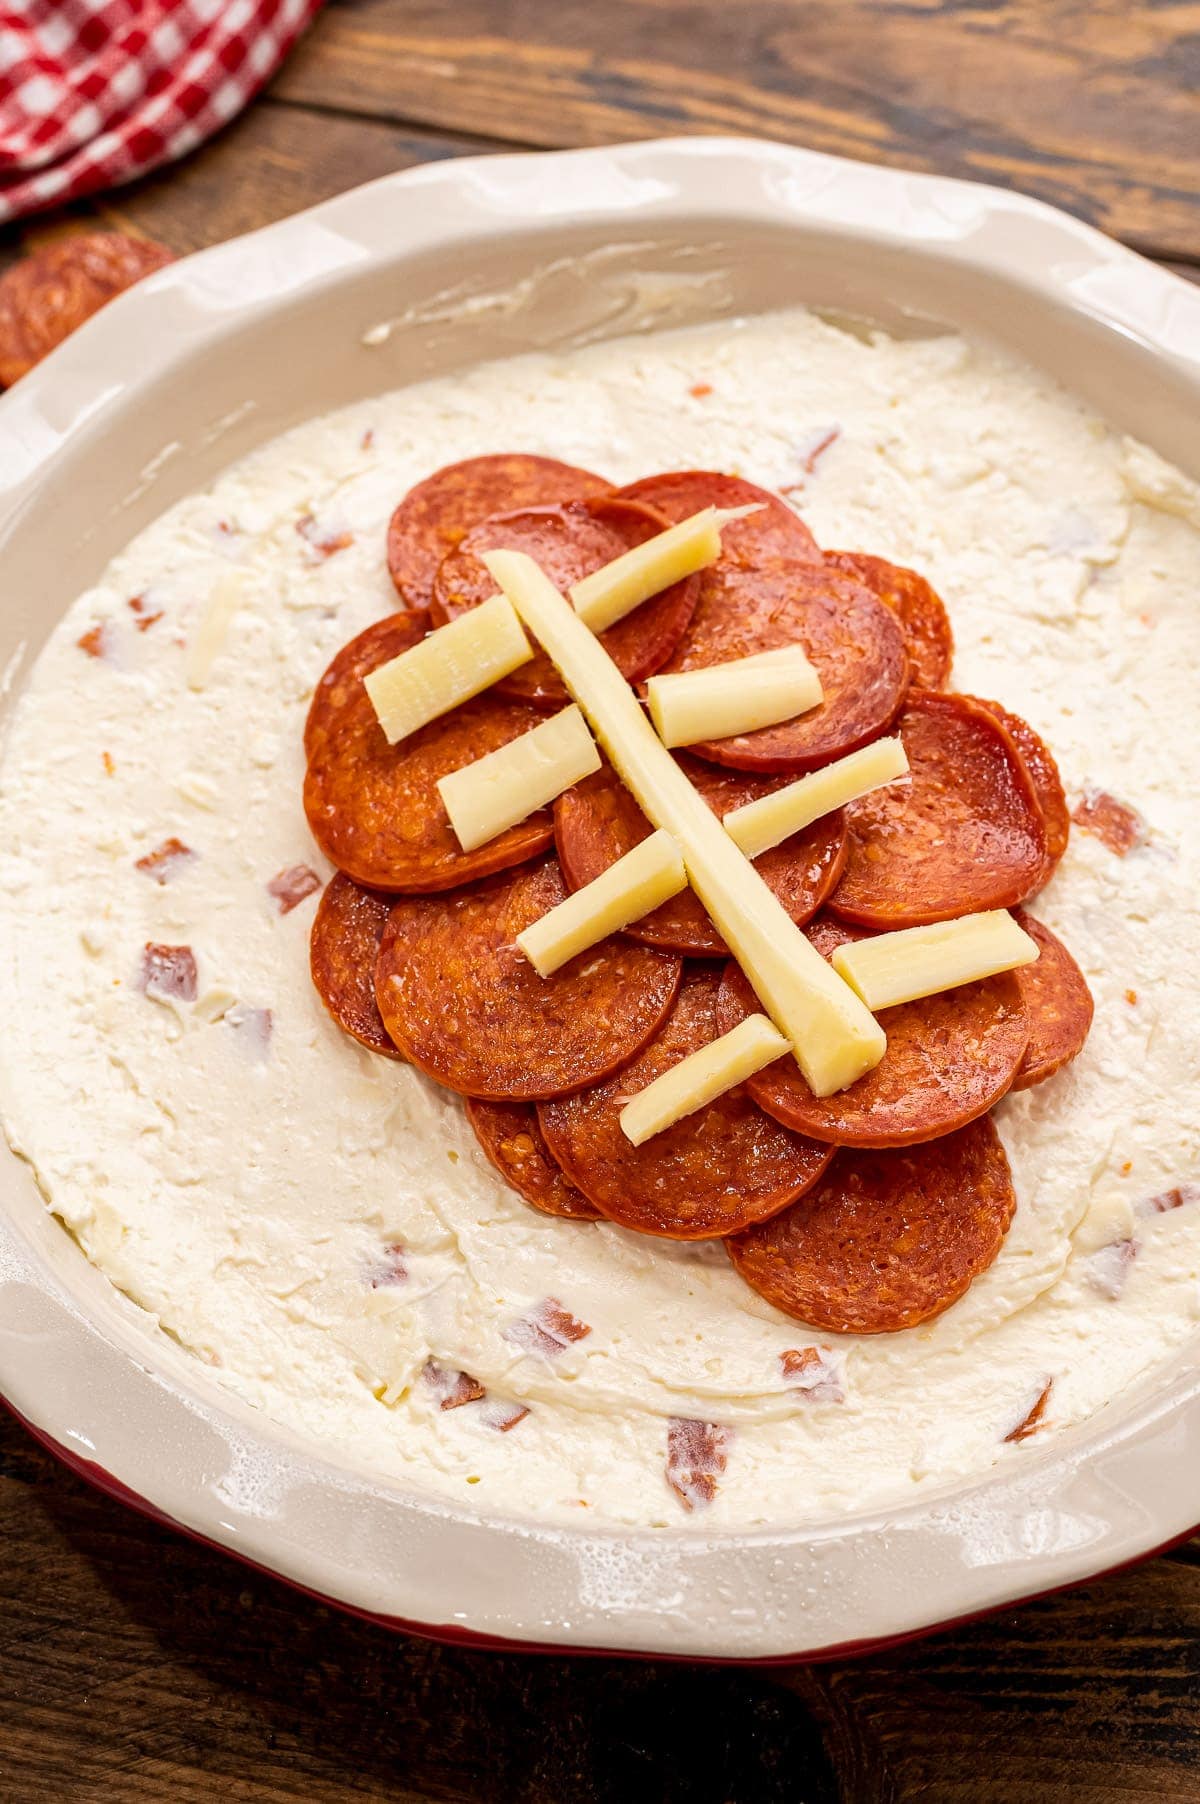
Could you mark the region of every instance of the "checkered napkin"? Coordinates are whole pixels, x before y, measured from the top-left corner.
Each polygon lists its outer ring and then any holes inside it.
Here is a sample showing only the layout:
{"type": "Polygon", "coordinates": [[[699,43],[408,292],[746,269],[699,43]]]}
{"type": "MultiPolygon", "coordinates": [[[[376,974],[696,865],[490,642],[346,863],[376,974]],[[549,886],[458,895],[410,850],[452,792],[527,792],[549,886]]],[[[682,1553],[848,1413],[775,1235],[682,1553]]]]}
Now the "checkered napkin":
{"type": "Polygon", "coordinates": [[[196,147],[240,111],[277,68],[320,5],[322,0],[0,0],[0,222],[129,180],[196,147]]]}

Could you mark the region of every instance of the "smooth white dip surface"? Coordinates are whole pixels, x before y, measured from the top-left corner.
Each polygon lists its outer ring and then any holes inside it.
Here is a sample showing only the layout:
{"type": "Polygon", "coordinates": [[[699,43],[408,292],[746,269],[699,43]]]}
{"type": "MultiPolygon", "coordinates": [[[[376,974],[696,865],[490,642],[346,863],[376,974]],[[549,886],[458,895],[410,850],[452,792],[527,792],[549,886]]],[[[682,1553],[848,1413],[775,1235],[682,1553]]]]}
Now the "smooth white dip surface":
{"type": "Polygon", "coordinates": [[[1197,851],[1200,494],[1150,453],[1119,438],[1036,372],[956,337],[904,341],[860,335],[800,312],[500,363],[382,397],[290,432],[148,527],[74,606],[40,657],[10,722],[0,798],[0,1090],[8,1136],[94,1264],[235,1391],[343,1460],[494,1513],[704,1529],[803,1522],[893,1500],[1026,1454],[1009,1436],[1047,1387],[1038,1440],[1093,1413],[1196,1330],[1200,1299],[1200,855],[1197,851]],[[283,914],[266,885],[282,868],[322,864],[301,812],[302,726],[311,689],[335,649],[396,604],[383,557],[388,514],[408,485],[458,457],[511,449],[549,453],[623,481],[678,466],[722,467],[786,492],[825,546],[862,548],[917,567],[946,598],[958,643],[953,684],[1022,712],[1052,745],[1072,802],[1094,785],[1142,814],[1148,839],[1123,859],[1082,830],[1035,908],[1082,964],[1098,1005],[1091,1039],[1074,1067],[996,1110],[1020,1204],[999,1260],[945,1316],[922,1329],[871,1339],[820,1337],[774,1311],[735,1276],[719,1244],[688,1246],[538,1215],[493,1175],[455,1099],[406,1068],[360,1050],[330,1023],[309,981],[307,944],[316,895],[283,914]],[[727,1425],[727,1465],[711,1505],[688,1515],[664,1475],[669,1417],[727,1425]],[[160,1000],[138,986],[145,943],[190,946],[198,968],[196,1001],[160,1000]],[[514,1326],[552,1296],[592,1332],[557,1351],[514,1326]],[[153,878],[135,864],[173,835],[194,853],[153,878]],[[485,1400],[443,1410],[458,1370],[486,1386],[485,1400]],[[789,1384],[780,1355],[812,1345],[824,1355],[789,1384]]]}

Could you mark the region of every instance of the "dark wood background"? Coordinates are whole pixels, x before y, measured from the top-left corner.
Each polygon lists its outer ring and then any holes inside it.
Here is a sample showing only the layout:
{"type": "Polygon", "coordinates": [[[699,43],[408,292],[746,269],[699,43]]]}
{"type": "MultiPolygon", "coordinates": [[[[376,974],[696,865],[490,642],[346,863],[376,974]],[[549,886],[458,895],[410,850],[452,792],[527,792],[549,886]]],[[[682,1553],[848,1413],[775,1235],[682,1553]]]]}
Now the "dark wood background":
{"type": "MultiPolygon", "coordinates": [[[[1127,1573],[895,1652],[822,1667],[775,1672],[471,1653],[393,1637],[313,1604],[94,1495],[5,1418],[0,1424],[0,1799],[117,1801],[466,1800],[473,1804],[1121,1804],[1134,1800],[1200,1800],[1200,1542],[1127,1573]]],[[[188,162],[82,210],[188,251],[276,218],[367,178],[426,160],[507,148],[548,148],[687,131],[760,133],[837,152],[1015,185],[1074,211],[1187,276],[1200,277],[1200,0],[550,0],[344,0],[329,7],[264,99],[188,162]]],[[[71,222],[50,218],[0,240],[0,254],[71,222]]]]}

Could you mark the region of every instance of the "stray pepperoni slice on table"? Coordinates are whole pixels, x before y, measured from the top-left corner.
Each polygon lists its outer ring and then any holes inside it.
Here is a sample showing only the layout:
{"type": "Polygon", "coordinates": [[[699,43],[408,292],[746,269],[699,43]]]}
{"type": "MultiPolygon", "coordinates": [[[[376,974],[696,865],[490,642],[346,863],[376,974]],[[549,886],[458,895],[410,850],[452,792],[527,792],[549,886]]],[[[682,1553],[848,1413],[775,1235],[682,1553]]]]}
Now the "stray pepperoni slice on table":
{"type": "Polygon", "coordinates": [[[927,581],[916,572],[865,552],[826,551],[826,563],[857,578],[882,602],[898,616],[903,629],[913,685],[926,690],[943,690],[949,676],[953,658],[953,634],[945,605],[927,581]]]}
{"type": "MultiPolygon", "coordinates": [[[[782,1059],[758,1072],[746,1085],[757,1103],[778,1121],[821,1142],[878,1148],[911,1145],[943,1136],[986,1112],[1013,1086],[1030,1040],[1030,1028],[1016,976],[1003,974],[880,1011],[878,1019],[888,1038],[882,1061],[845,1090],[824,1098],[815,1097],[792,1059],[782,1059]]],[[[761,1007],[738,967],[732,963],[726,970],[720,998],[720,1030],[725,1033],[761,1007]]],[[[845,941],[866,936],[824,918],[810,926],[808,937],[826,959],[845,941]]]]}
{"type": "Polygon", "coordinates": [[[401,1057],[383,1025],[374,992],[374,967],[393,899],[367,891],[339,872],[330,881],[317,908],[310,937],[310,966],[313,984],[337,1026],[370,1050],[395,1060],[401,1057]]]}
{"type": "Polygon", "coordinates": [[[992,701],[973,698],[997,720],[1010,736],[1023,763],[1042,812],[1047,840],[1047,866],[1042,881],[1047,881],[1066,850],[1072,821],[1056,760],[1044,740],[1024,719],[992,701]]]}
{"type": "Polygon", "coordinates": [[[630,1065],[603,1084],[539,1107],[539,1116],[549,1149],[572,1181],[607,1218],[625,1227],[676,1239],[720,1238],[777,1212],[815,1183],[832,1156],[831,1150],[800,1137],[765,1116],[740,1085],[635,1148],[623,1134],[618,1116],[628,1099],[691,1053],[718,1038],[717,1004],[720,970],[708,965],[687,968],[674,1009],[653,1040],[630,1065]]]}
{"type": "Polygon", "coordinates": [[[593,1221],[601,1218],[599,1212],[569,1181],[548,1150],[532,1103],[487,1101],[470,1097],[466,1107],[467,1116],[485,1154],[497,1171],[522,1198],[543,1213],[567,1219],[593,1221]]]}
{"type": "Polygon", "coordinates": [[[0,278],[0,387],[9,387],[111,299],[139,280],[172,261],[172,253],[157,243],[122,233],[95,232],[69,234],[12,264],[0,278]]]}
{"type": "MultiPolygon", "coordinates": [[[[665,530],[669,523],[663,515],[639,503],[603,496],[557,506],[498,514],[473,527],[439,567],[434,586],[432,617],[438,623],[450,620],[490,599],[496,592],[496,582],[480,559],[483,553],[499,548],[520,550],[533,557],[560,591],[566,594],[576,582],[665,530]]],[[[637,681],[659,669],[679,642],[694,611],[699,590],[698,576],[679,581],[641,604],[599,636],[601,642],[627,681],[637,681]]],[[[500,693],[544,707],[560,707],[570,698],[546,654],[538,650],[532,659],[496,685],[500,693]]]]}
{"type": "Polygon", "coordinates": [[[1081,969],[1063,943],[1048,927],[1022,910],[1016,910],[1016,920],[1039,946],[1039,958],[1015,972],[1030,1026],[1030,1042],[1012,1087],[1020,1091],[1041,1082],[1077,1056],[1087,1038],[1094,1012],[1093,999],[1081,969]]]}
{"type": "Polygon", "coordinates": [[[726,1242],[735,1269],[750,1286],[783,1313],[829,1332],[867,1334],[894,1332],[920,1324],[945,1311],[996,1258],[1015,1211],[1015,1198],[1007,1157],[991,1120],[984,1116],[952,1134],[908,1150],[842,1152],[806,1197],[776,1217],[726,1242]]]}
{"type": "Polygon", "coordinates": [[[1046,862],[1046,831],[1036,794],[1011,739],[991,714],[969,696],[913,691],[898,724],[910,765],[910,781],[879,789],[848,807],[850,845],[845,873],[827,905],[840,919],[888,930],[931,923],[974,912],[1012,906],[1038,889],[1046,862]]]}
{"type": "Polygon", "coordinates": [[[1144,843],[1147,833],[1145,822],[1136,811],[1110,794],[1094,788],[1087,788],[1070,815],[1074,823],[1097,838],[1116,856],[1124,857],[1144,843]]]}
{"type": "Polygon", "coordinates": [[[402,1052],[431,1077],[461,1094],[497,1100],[550,1098],[602,1080],[636,1055],[669,1011],[679,984],[681,962],[667,953],[614,939],[573,959],[548,978],[542,979],[515,944],[517,934],[563,900],[567,893],[555,858],[483,881],[462,894],[401,900],[394,907],[384,934],[376,970],[376,993],[385,1027],[402,1052]]]}
{"type": "MultiPolygon", "coordinates": [[[[650,834],[651,828],[631,794],[610,770],[599,771],[563,794],[555,807],[555,837],[563,871],[572,890],[583,887],[650,834]]],[[[802,924],[812,917],[839,881],[849,847],[844,811],[837,809],[756,858],[755,867],[794,920],[802,924]]],[[[627,928],[629,936],[688,956],[725,956],[728,951],[696,895],[689,888],[627,928]]],[[[678,763],[718,817],[784,785],[786,778],[763,778],[710,766],[685,754],[675,754],[678,763]]]]}
{"type": "Polygon", "coordinates": [[[410,609],[429,606],[438,566],[473,526],[491,515],[523,508],[553,504],[605,493],[612,485],[593,473],[548,457],[517,453],[474,457],[443,467],[408,491],[391,516],[387,539],[387,564],[397,592],[410,609]]]}
{"type": "Polygon", "coordinates": [[[308,760],[303,802],[314,838],[331,861],[359,884],[378,890],[420,894],[445,890],[532,858],[548,847],[554,835],[549,811],[541,810],[468,853],[461,850],[436,788],[438,779],[529,731],[545,717],[530,707],[484,694],[426,725],[394,746],[388,745],[362,681],[362,676],[423,638],[427,617],[417,613],[394,615],[366,629],[336,656],[317,686],[304,735],[308,760]]]}

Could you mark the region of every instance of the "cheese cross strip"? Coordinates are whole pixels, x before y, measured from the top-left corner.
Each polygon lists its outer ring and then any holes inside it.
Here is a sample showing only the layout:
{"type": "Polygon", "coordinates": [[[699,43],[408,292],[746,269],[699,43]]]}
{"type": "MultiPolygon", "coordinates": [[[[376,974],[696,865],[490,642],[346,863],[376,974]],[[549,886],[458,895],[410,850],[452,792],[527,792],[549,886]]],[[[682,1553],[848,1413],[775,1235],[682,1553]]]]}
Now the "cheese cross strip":
{"type": "Polygon", "coordinates": [[[577,706],[569,706],[519,737],[438,780],[437,787],[461,847],[470,852],[549,803],[575,783],[600,768],[601,758],[577,706]]]}
{"type": "Polygon", "coordinates": [[[717,561],[722,551],[721,532],[723,525],[759,511],[765,504],[759,503],[733,509],[707,507],[623,554],[573,585],[569,595],[578,615],[596,634],[604,631],[654,595],[717,561]]]}
{"type": "Polygon", "coordinates": [[[940,923],[900,930],[840,945],[832,955],[832,964],[874,1012],[1032,963],[1040,955],[1037,944],[1005,909],[979,913],[940,923]]]}
{"type": "Polygon", "coordinates": [[[599,875],[518,934],[515,942],[542,977],[548,977],[571,958],[652,911],[687,887],[687,875],[678,850],[669,833],[658,830],[630,850],[599,875]]]}
{"type": "Polygon", "coordinates": [[[393,744],[476,695],[532,657],[531,648],[514,610],[501,594],[445,625],[365,676],[364,685],[389,744],[393,744]]]}
{"type": "Polygon", "coordinates": [[[627,1139],[636,1147],[715,1099],[787,1052],[791,1046],[764,1014],[750,1015],[728,1033],[682,1059],[639,1092],[622,1109],[618,1120],[627,1139]]]}
{"type": "MultiPolygon", "coordinates": [[[[365,687],[389,743],[394,744],[512,672],[533,655],[504,595],[495,595],[474,610],[441,627],[364,678],[365,687]]],[[[718,560],[721,552],[721,528],[727,523],[758,511],[762,503],[734,509],[707,508],[613,560],[574,586],[572,593],[581,616],[597,633],[675,582],[718,560]]]]}
{"type": "Polygon", "coordinates": [[[887,1038],[863,1003],[803,935],[658,738],[618,668],[533,559],[517,551],[485,553],[486,566],[551,659],[617,771],[652,824],[670,833],[681,853],[692,886],[774,1023],[790,1042],[800,1068],[814,1093],[823,1097],[848,1086],[881,1060],[887,1038]]]}
{"type": "Polygon", "coordinates": [[[670,747],[747,733],[791,719],[817,705],[824,696],[818,673],[800,646],[787,646],[769,652],[698,669],[650,677],[645,686],[650,715],[663,743],[670,747]]]}
{"type": "Polygon", "coordinates": [[[910,767],[902,741],[897,737],[880,739],[776,791],[728,812],[722,821],[726,831],[748,858],[755,858],[825,815],[908,773],[910,767]]]}

